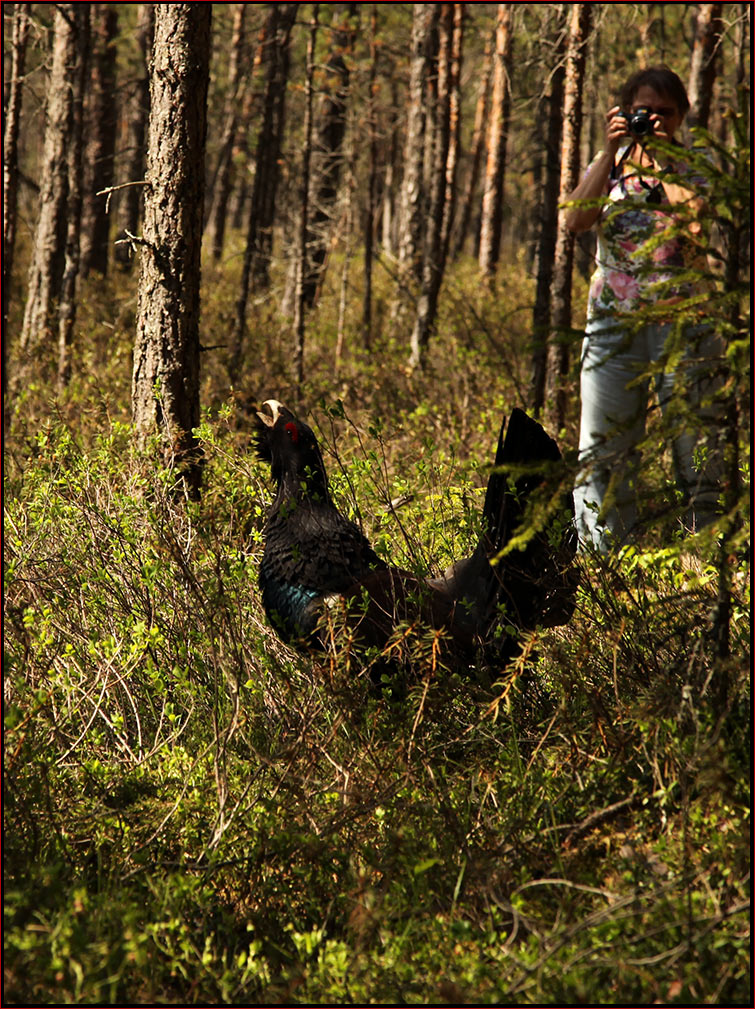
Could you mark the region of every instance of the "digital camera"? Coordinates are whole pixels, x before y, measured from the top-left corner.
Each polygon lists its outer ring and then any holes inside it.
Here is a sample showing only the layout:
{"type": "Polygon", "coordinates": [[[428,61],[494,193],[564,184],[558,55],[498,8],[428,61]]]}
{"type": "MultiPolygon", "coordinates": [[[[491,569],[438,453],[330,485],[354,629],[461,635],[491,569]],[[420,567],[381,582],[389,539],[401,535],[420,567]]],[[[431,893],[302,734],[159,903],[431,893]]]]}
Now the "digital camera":
{"type": "Polygon", "coordinates": [[[645,107],[640,107],[630,113],[620,113],[628,124],[628,129],[631,134],[636,137],[644,137],[653,133],[654,127],[650,109],[645,107]]]}

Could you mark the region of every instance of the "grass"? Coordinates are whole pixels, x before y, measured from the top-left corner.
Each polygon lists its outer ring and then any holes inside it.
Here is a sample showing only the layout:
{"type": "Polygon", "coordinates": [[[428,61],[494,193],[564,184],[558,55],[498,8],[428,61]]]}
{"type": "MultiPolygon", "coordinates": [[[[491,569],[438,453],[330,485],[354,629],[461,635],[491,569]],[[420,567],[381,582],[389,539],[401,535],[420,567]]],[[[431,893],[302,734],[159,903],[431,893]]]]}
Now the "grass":
{"type": "MultiPolygon", "coordinates": [[[[229,393],[221,349],[205,355],[201,437],[206,463],[202,501],[180,500],[150,454],[135,450],[128,421],[133,283],[84,291],[72,388],[55,397],[43,374],[16,399],[5,459],[5,1003],[404,1003],[584,1003],[747,1004],[750,993],[750,791],[749,574],[744,500],[732,524],[680,541],[662,507],[666,461],[655,459],[644,476],[657,521],[643,544],[608,560],[585,555],[578,609],[569,626],[528,635],[519,659],[490,679],[449,675],[436,661],[431,642],[419,640],[417,674],[400,703],[377,697],[346,654],[306,658],[282,645],[264,620],[255,584],[269,476],[251,455],[249,412],[254,401],[274,395],[315,418],[339,502],[398,563],[441,567],[470,541],[502,414],[525,400],[530,286],[522,264],[510,264],[505,288],[466,297],[474,266],[461,262],[450,277],[429,374],[405,372],[406,342],[389,328],[389,281],[378,283],[373,354],[348,343],[335,371],[334,288],[308,322],[308,384],[294,400],[284,325],[268,303],[254,306],[244,374],[229,393]],[[732,602],[727,652],[716,639],[723,535],[732,602]],[[388,500],[412,493],[397,518],[384,510],[388,500]]],[[[202,343],[220,344],[234,305],[233,268],[207,274],[202,343]]],[[[358,332],[358,292],[350,289],[345,332],[358,332]]],[[[560,441],[572,462],[576,420],[573,408],[560,441]]]]}

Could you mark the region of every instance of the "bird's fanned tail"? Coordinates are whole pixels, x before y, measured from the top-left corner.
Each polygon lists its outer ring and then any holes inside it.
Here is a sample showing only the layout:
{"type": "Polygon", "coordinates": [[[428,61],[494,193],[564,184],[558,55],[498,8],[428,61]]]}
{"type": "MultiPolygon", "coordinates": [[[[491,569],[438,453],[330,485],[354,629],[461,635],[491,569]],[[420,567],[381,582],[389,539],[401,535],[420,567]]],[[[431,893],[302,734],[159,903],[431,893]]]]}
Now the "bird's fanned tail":
{"type": "Polygon", "coordinates": [[[573,503],[571,493],[560,491],[562,456],[556,443],[540,424],[516,407],[501,426],[494,464],[487,485],[482,515],[482,532],[475,551],[468,557],[456,562],[436,584],[442,585],[474,623],[481,642],[488,638],[492,625],[505,613],[508,622],[525,631],[540,625],[553,626],[568,622],[573,611],[577,580],[573,563],[577,541],[573,529],[573,503]]]}

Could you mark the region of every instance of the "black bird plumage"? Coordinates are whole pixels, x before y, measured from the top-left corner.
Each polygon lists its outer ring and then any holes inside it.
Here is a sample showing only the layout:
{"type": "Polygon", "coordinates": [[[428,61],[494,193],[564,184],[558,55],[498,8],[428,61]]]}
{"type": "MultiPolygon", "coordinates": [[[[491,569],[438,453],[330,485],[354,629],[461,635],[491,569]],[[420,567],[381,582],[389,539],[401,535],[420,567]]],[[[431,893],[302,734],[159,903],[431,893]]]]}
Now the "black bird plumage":
{"type": "Polygon", "coordinates": [[[511,654],[512,640],[496,632],[504,612],[506,623],[523,629],[567,623],[575,606],[576,576],[572,563],[576,549],[571,494],[564,495],[557,512],[518,549],[503,550],[527,526],[522,522],[529,499],[562,459],[558,447],[538,423],[516,408],[501,429],[493,470],[488,482],[482,516],[482,532],[475,551],[437,578],[424,579],[388,564],[377,555],[360,529],[337,510],[330,494],[322,454],[312,429],[276,400],[268,400],[257,414],[256,442],[259,457],[269,463],[277,491],[264,529],[264,549],[259,576],[263,608],[282,639],[292,643],[316,647],[323,644],[320,634],[324,614],[334,601],[347,604],[348,621],[361,645],[384,648],[400,623],[417,623],[444,632],[448,664],[461,665],[481,656],[484,661],[500,661],[511,654]]]}

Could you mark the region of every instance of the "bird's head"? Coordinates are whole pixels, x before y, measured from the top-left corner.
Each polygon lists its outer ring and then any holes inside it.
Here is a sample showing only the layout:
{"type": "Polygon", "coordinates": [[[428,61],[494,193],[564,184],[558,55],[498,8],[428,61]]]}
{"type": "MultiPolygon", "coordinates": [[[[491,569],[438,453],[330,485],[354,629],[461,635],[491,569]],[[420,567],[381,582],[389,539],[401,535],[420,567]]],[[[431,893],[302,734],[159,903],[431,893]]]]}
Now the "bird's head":
{"type": "Polygon", "coordinates": [[[313,430],[278,401],[272,399],[264,402],[256,413],[256,429],[254,434],[258,458],[270,464],[272,475],[279,489],[298,498],[319,496],[328,499],[327,476],[319,446],[313,430]]]}

